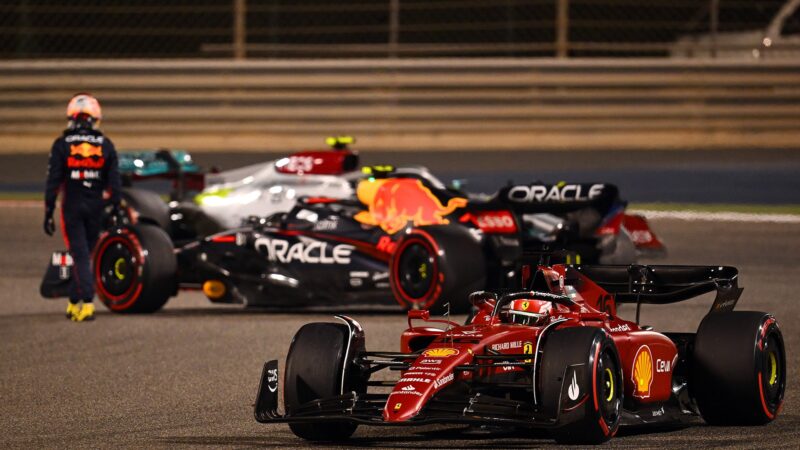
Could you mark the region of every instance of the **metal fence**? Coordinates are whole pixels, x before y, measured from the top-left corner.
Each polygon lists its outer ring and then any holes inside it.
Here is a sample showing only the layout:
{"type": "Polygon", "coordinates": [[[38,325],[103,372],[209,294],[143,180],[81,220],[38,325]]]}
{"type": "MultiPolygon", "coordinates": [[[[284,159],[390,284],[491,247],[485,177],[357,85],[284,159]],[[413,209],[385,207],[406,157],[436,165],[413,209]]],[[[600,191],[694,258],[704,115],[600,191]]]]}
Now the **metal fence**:
{"type": "Polygon", "coordinates": [[[800,55],[800,21],[797,10],[799,0],[340,0],[115,0],[6,0],[0,4],[0,58],[235,58],[454,57],[604,57],[612,56],[689,57],[755,57],[800,55]]]}

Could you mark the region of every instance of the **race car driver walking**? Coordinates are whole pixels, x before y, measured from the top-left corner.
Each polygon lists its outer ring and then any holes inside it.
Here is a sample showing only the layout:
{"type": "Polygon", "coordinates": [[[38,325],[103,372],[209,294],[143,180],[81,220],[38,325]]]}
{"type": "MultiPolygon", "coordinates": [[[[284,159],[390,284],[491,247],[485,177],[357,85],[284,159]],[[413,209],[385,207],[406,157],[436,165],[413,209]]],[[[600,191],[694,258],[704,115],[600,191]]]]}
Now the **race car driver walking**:
{"type": "Polygon", "coordinates": [[[67,248],[73,260],[73,268],[69,299],[66,313],[68,318],[77,322],[93,320],[95,311],[93,303],[94,289],[90,256],[101,230],[104,202],[104,192],[109,191],[111,204],[116,209],[120,201],[120,180],[117,157],[113,143],[97,129],[102,116],[99,102],[90,94],[77,94],[70,101],[67,108],[68,126],[61,136],[54,141],[50,154],[45,195],[45,209],[44,232],[51,236],[55,231],[54,210],[57,195],[61,191],[61,227],[67,248]]]}

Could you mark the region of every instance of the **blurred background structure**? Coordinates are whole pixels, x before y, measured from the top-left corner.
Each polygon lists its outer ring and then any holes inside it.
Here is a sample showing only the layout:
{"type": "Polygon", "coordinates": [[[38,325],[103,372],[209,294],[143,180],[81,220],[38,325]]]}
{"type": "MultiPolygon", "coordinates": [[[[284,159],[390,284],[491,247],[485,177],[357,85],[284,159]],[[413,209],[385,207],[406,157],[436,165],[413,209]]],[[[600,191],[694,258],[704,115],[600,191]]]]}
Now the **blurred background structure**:
{"type": "Polygon", "coordinates": [[[0,4],[0,127],[6,151],[39,150],[63,121],[63,105],[74,91],[92,91],[105,106],[106,128],[123,148],[163,146],[201,150],[276,150],[317,144],[323,134],[355,133],[366,149],[451,149],[796,147],[800,126],[800,0],[408,0],[173,0],[168,2],[152,0],[8,0],[0,4]]]}

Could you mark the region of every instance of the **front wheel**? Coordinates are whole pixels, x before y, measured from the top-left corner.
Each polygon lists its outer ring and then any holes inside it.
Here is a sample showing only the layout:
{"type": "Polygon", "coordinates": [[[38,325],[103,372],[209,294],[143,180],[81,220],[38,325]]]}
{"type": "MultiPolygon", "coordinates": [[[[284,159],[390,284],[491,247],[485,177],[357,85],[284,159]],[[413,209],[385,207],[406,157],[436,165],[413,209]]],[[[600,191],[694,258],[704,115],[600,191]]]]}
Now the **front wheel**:
{"type": "Polygon", "coordinates": [[[161,308],[176,291],[177,264],[171,240],[164,230],[154,225],[141,223],[135,226],[120,227],[105,232],[98,241],[93,257],[95,282],[100,300],[113,312],[126,313],[151,313],[161,308]]]}
{"type": "Polygon", "coordinates": [[[541,354],[540,377],[538,384],[541,403],[548,414],[559,417],[560,426],[552,431],[558,443],[581,444],[597,444],[609,440],[616,432],[620,423],[623,394],[623,382],[621,366],[616,347],[612,339],[601,330],[591,327],[578,327],[553,331],[547,338],[541,354]]]}
{"type": "MultiPolygon", "coordinates": [[[[310,323],[302,327],[295,335],[287,357],[284,396],[287,413],[294,414],[304,405],[315,400],[337,396],[352,392],[362,393],[366,392],[366,378],[353,362],[354,355],[365,350],[363,335],[355,335],[348,325],[335,323],[310,323]]],[[[350,422],[302,422],[288,424],[296,436],[311,441],[338,441],[347,439],[356,431],[357,424],[350,422]]]]}

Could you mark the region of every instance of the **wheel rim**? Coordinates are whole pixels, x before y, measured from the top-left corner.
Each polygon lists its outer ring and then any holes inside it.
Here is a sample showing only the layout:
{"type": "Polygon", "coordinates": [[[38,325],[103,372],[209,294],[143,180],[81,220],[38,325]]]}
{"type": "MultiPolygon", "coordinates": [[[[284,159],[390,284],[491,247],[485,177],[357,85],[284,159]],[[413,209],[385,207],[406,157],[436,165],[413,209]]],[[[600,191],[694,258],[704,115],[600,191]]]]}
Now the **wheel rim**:
{"type": "Polygon", "coordinates": [[[106,247],[100,258],[99,267],[100,280],[105,290],[113,296],[120,296],[129,291],[136,278],[134,270],[137,261],[131,249],[125,241],[119,240],[106,247]]]}
{"type": "Polygon", "coordinates": [[[782,399],[785,383],[785,371],[783,354],[783,350],[774,332],[770,333],[765,341],[763,349],[762,376],[763,391],[766,402],[771,408],[775,408],[782,399]]]}
{"type": "Polygon", "coordinates": [[[416,300],[422,301],[433,288],[435,281],[435,259],[428,247],[421,243],[415,242],[410,244],[405,248],[398,261],[398,270],[399,284],[404,294],[413,301],[416,300]]]}
{"type": "Polygon", "coordinates": [[[611,426],[618,420],[620,407],[620,377],[618,367],[612,354],[605,350],[601,355],[597,370],[598,372],[597,381],[597,394],[600,413],[607,424],[611,426]]]}

